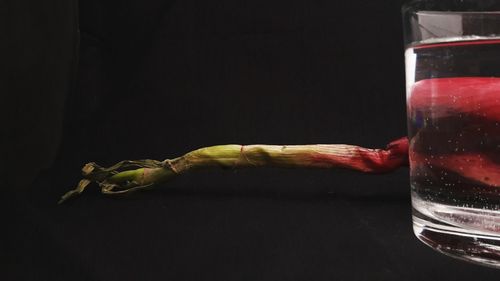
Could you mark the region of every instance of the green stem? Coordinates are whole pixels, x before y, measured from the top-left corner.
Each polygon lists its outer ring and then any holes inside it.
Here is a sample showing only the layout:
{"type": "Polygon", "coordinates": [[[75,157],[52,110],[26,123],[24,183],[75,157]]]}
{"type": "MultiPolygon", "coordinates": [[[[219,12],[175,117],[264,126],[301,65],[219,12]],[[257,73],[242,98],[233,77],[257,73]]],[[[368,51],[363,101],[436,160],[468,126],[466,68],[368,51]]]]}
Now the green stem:
{"type": "Polygon", "coordinates": [[[370,149],[357,146],[340,144],[320,145],[236,145],[232,144],[207,147],[195,150],[175,159],[160,161],[152,160],[122,161],[108,168],[104,168],[94,163],[86,164],[82,170],[84,178],[75,190],[70,191],[61,198],[60,203],[83,192],[90,182],[96,182],[101,188],[101,192],[105,194],[121,194],[144,189],[171,179],[177,175],[196,169],[210,167],[220,167],[231,168],[264,166],[285,167],[328,168],[344,168],[369,173],[380,173],[389,172],[408,163],[407,157],[408,143],[405,137],[389,144],[386,150],[380,149],[370,149]]]}

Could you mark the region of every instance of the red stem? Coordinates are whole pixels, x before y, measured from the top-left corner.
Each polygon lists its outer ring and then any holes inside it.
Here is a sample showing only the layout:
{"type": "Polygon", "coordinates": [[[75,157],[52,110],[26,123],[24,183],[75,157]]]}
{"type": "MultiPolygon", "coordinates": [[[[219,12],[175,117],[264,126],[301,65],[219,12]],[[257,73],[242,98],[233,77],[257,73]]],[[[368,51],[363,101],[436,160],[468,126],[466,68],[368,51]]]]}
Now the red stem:
{"type": "Polygon", "coordinates": [[[309,162],[308,166],[327,167],[333,167],[344,168],[369,173],[384,173],[392,171],[402,166],[408,166],[408,137],[403,137],[388,144],[385,150],[383,149],[371,149],[357,146],[347,145],[344,147],[345,153],[315,153],[308,156],[309,162]]]}

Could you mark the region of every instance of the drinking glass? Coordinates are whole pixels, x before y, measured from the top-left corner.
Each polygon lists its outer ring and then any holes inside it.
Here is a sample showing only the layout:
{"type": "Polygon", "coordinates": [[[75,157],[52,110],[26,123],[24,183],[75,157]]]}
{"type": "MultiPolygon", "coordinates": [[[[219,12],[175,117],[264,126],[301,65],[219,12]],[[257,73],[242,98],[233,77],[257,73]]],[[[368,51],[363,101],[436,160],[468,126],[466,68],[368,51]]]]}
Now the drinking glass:
{"type": "Polygon", "coordinates": [[[406,93],[409,140],[410,175],[414,232],[419,239],[434,249],[450,256],[494,267],[500,267],[500,6],[499,1],[463,0],[437,0],[433,1],[413,1],[402,7],[405,37],[406,93]]]}

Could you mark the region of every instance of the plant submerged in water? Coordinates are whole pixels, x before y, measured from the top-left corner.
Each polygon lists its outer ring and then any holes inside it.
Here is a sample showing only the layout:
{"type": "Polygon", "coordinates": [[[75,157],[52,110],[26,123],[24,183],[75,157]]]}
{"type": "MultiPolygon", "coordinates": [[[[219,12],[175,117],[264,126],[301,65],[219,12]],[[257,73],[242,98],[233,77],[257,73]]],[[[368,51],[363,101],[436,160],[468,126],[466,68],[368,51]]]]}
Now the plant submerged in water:
{"type": "Polygon", "coordinates": [[[83,178],[74,190],[68,192],[61,197],[59,204],[82,193],[90,183],[95,182],[100,186],[102,193],[111,195],[128,193],[139,190],[145,189],[169,180],[178,175],[197,169],[209,167],[237,168],[242,167],[259,167],[264,166],[283,167],[318,168],[341,168],[354,170],[367,173],[386,173],[408,164],[408,139],[404,137],[388,144],[386,149],[370,149],[353,145],[337,144],[293,145],[222,145],[207,147],[195,150],[177,158],[160,161],[147,159],[143,160],[125,160],[107,168],[102,167],[94,163],[88,163],[82,169],[83,178]]]}

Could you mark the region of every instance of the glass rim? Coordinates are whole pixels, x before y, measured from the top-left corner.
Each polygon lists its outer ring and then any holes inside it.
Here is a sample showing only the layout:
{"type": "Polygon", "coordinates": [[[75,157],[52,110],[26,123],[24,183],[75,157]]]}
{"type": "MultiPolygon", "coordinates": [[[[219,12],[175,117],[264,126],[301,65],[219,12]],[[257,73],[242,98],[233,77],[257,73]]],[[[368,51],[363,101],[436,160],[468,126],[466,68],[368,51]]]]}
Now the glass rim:
{"type": "Polygon", "coordinates": [[[431,11],[441,13],[454,13],[452,12],[461,13],[471,13],[486,14],[491,13],[495,14],[500,13],[500,2],[493,2],[490,0],[460,0],[459,2],[456,0],[411,0],[403,3],[401,7],[401,11],[403,14],[412,13],[420,11],[431,11]]]}

